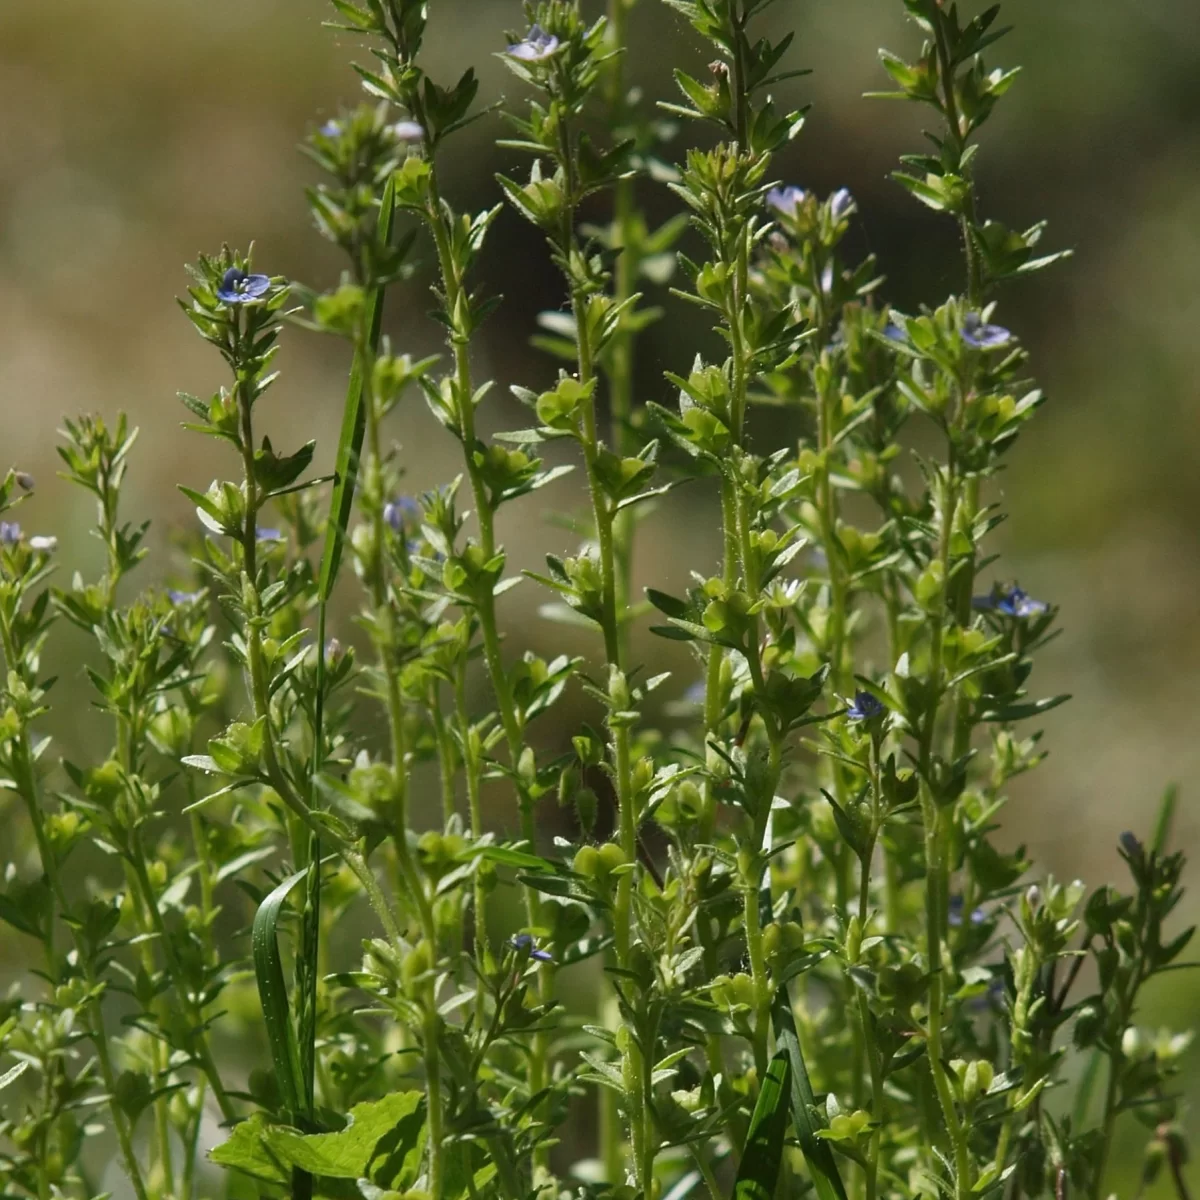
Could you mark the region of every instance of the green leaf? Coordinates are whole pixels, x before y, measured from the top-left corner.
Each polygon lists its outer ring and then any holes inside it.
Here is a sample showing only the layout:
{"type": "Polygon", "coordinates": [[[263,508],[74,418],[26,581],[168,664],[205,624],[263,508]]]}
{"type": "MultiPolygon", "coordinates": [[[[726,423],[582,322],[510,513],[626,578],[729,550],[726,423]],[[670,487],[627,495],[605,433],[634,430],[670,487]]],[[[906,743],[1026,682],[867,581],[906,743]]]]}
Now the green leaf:
{"type": "Polygon", "coordinates": [[[295,873],[279,884],[262,902],[255,915],[252,931],[252,952],[261,1005],[273,1062],[283,1104],[289,1114],[297,1114],[302,1110],[299,1055],[295,1034],[290,1018],[287,993],[276,933],[277,923],[287,895],[308,873],[307,868],[295,873]]]}
{"type": "Polygon", "coordinates": [[[777,990],[772,1012],[772,1019],[777,1042],[788,1056],[791,1068],[791,1101],[793,1122],[805,1160],[812,1177],[819,1200],[848,1200],[831,1148],[817,1136],[817,1126],[813,1115],[816,1105],[797,1032],[788,989],[785,985],[777,990]]]}
{"type": "Polygon", "coordinates": [[[423,1095],[416,1091],[395,1092],[379,1100],[358,1104],[351,1109],[347,1126],[339,1132],[305,1135],[280,1127],[267,1130],[264,1137],[267,1147],[283,1161],[314,1176],[348,1179],[368,1179],[385,1188],[405,1188],[413,1182],[419,1169],[425,1128],[423,1095]]]}
{"type": "Polygon", "coordinates": [[[555,864],[541,857],[507,847],[489,845],[474,851],[469,850],[463,857],[468,858],[477,856],[498,864],[524,870],[544,871],[551,872],[555,871],[555,864]]]}
{"type": "Polygon", "coordinates": [[[790,1063],[788,1051],[784,1049],[777,1052],[768,1067],[753,1114],[742,1155],[734,1190],[735,1200],[770,1200],[774,1196],[780,1167],[788,1118],[790,1063]]]}
{"type": "Polygon", "coordinates": [[[985,711],[981,715],[981,720],[989,722],[1014,722],[1041,715],[1057,707],[1071,698],[1070,694],[1063,694],[1033,702],[1013,704],[985,711]]]}
{"type": "MultiPolygon", "coordinates": [[[[336,458],[336,476],[322,557],[319,595],[323,606],[331,593],[339,571],[345,536],[352,510],[365,425],[365,413],[363,407],[364,383],[364,364],[360,355],[356,354],[350,374],[336,458]]],[[[366,301],[371,357],[377,353],[381,334],[383,311],[383,288],[377,287],[368,293],[366,301]]],[[[394,219],[394,183],[389,180],[382,197],[377,233],[382,244],[390,240],[394,219]]],[[[324,646],[323,636],[318,645],[324,646]]]]}
{"type": "Polygon", "coordinates": [[[16,1081],[25,1071],[29,1066],[29,1061],[21,1061],[16,1065],[2,1075],[0,1075],[0,1090],[2,1090],[16,1081]]]}
{"type": "Polygon", "coordinates": [[[255,1113],[248,1119],[239,1123],[227,1140],[211,1150],[208,1156],[211,1161],[222,1166],[231,1167],[263,1180],[275,1183],[287,1183],[290,1178],[290,1172],[264,1144],[264,1136],[269,1127],[265,1116],[261,1113],[255,1113]]]}

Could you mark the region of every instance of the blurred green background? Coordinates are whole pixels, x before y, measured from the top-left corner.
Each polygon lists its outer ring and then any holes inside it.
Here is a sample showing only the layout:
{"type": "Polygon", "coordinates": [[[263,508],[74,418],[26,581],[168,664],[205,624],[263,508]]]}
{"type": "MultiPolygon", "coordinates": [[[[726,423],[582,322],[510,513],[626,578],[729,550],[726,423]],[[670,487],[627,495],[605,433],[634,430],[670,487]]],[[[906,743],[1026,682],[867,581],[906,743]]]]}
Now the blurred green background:
{"type": "MultiPolygon", "coordinates": [[[[992,57],[1026,72],[988,127],[978,170],[982,211],[1017,227],[1048,217],[1047,247],[1075,247],[1076,258],[1004,294],[999,317],[1026,341],[1050,401],[1012,456],[1001,496],[1012,517],[998,533],[1002,573],[1062,607],[1065,630],[1034,675],[1039,694],[1075,693],[1046,723],[1050,759],[1016,794],[1005,828],[1055,873],[1099,882],[1117,872],[1116,837],[1126,826],[1145,833],[1164,782],[1182,784],[1177,839],[1200,853],[1195,776],[1200,773],[1200,396],[1200,25],[1194,0],[1009,0],[1002,16],[1017,28],[992,57]]],[[[358,99],[349,39],[322,29],[325,0],[4,0],[0,5],[0,407],[5,461],[35,474],[41,486],[22,523],[62,538],[64,565],[94,562],[87,503],[53,475],[55,432],[64,414],[125,409],[143,433],[128,485],[127,515],[153,517],[151,574],[180,568],[168,531],[195,519],[174,485],[203,486],[224,467],[210,445],[180,430],[176,389],[205,393],[222,381],[221,367],[173,305],[197,251],[257,241],[256,265],[322,287],[337,280],[338,257],[310,228],[302,192],[313,171],[295,147],[305,130],[358,99]]],[[[789,85],[788,99],[814,103],[808,129],[776,166],[779,177],[823,192],[848,185],[860,203],[852,247],[876,253],[902,308],[941,300],[962,274],[953,229],[886,180],[898,154],[919,149],[923,112],[860,95],[887,85],[875,49],[912,50],[920,38],[896,0],[813,0],[776,5],[769,19],[799,28],[791,60],[815,73],[789,85]]],[[[478,375],[536,386],[552,368],[526,347],[536,312],[563,302],[537,236],[508,210],[496,225],[481,271],[490,289],[509,293],[478,345],[478,375]]],[[[335,441],[346,362],[341,345],[290,332],[265,421],[285,446],[315,435],[325,464],[335,441]]],[[[440,79],[477,65],[485,102],[520,90],[493,55],[523,16],[515,1],[441,0],[433,4],[429,71],[440,79]]],[[[638,574],[666,588],[715,558],[714,512],[692,498],[663,508],[641,536],[638,574]]],[[[670,65],[705,61],[681,19],[656,0],[641,0],[632,17],[631,73],[650,97],[671,98],[670,65]]],[[[453,143],[445,164],[453,203],[478,207],[497,201],[493,172],[524,167],[491,143],[503,126],[491,115],[453,143]]],[[[570,543],[570,534],[534,518],[544,508],[568,509],[579,500],[572,480],[506,511],[500,532],[519,567],[570,543]]],[[[397,424],[415,490],[456,472],[456,449],[415,398],[397,424]]],[[[688,366],[696,343],[686,315],[675,311],[642,344],[640,399],[665,399],[661,370],[688,366]]],[[[437,347],[421,277],[392,303],[387,325],[397,347],[423,353],[437,347]]],[[[513,634],[554,650],[568,634],[538,622],[532,585],[506,600],[513,634]]],[[[1171,995],[1158,995],[1145,1019],[1192,1023],[1200,993],[1177,974],[1171,995]]],[[[511,428],[521,418],[502,398],[491,404],[492,428],[511,428]]],[[[669,213],[671,198],[647,185],[642,195],[653,212],[669,213]]]]}

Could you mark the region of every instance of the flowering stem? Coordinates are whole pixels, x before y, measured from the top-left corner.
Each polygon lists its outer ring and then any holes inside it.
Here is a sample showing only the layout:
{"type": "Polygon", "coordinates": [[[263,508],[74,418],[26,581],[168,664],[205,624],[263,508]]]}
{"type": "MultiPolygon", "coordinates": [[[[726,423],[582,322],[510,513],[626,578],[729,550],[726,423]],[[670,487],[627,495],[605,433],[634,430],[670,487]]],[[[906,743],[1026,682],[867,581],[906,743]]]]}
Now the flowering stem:
{"type": "MultiPolygon", "coordinates": [[[[943,110],[950,137],[954,143],[960,158],[966,145],[954,87],[955,74],[954,65],[951,59],[945,24],[948,18],[939,5],[935,9],[934,29],[938,68],[943,95],[943,110]]],[[[980,303],[982,294],[982,281],[978,251],[975,245],[973,231],[975,224],[974,199],[968,167],[963,167],[967,186],[963,212],[959,221],[967,267],[969,303],[974,307],[980,303]]]]}
{"type": "MultiPolygon", "coordinates": [[[[625,455],[632,412],[635,336],[624,308],[633,295],[638,266],[638,252],[636,244],[636,210],[633,178],[621,177],[614,184],[613,231],[612,248],[619,251],[614,268],[613,301],[621,315],[609,346],[607,374],[610,410],[610,440],[614,452],[625,455]]],[[[629,608],[632,591],[632,565],[635,524],[632,508],[616,513],[613,526],[615,606],[620,661],[628,661],[630,631],[629,608]]],[[[608,13],[611,44],[615,52],[608,68],[608,105],[610,126],[616,128],[622,126],[626,107],[624,65],[627,42],[627,18],[631,0],[609,0],[608,13]]]]}
{"type": "MultiPolygon", "coordinates": [[[[428,201],[424,217],[434,239],[446,311],[453,325],[449,338],[454,361],[454,391],[460,439],[478,521],[480,545],[485,562],[496,556],[493,510],[475,453],[474,399],[468,348],[470,332],[459,323],[459,313],[467,302],[461,270],[453,255],[448,213],[439,195],[436,169],[430,169],[428,201]]],[[[516,773],[524,746],[523,731],[503,662],[493,592],[490,588],[478,598],[477,611],[483,643],[484,656],[500,716],[517,792],[521,835],[532,853],[537,845],[532,798],[516,773]]],[[[537,1031],[530,1041],[529,1094],[540,1093],[547,1085],[549,1041],[546,1031],[537,1031]]],[[[524,892],[527,921],[533,928],[541,926],[541,905],[537,890],[525,885],[524,892]]],[[[544,1005],[552,1003],[552,966],[542,962],[538,970],[539,998],[544,1005]]],[[[545,1148],[537,1149],[538,1162],[548,1161],[545,1148]]],[[[414,116],[425,125],[418,104],[414,116]]]]}
{"type": "MultiPolygon", "coordinates": [[[[463,753],[472,837],[477,842],[483,835],[483,824],[480,787],[482,768],[478,752],[478,737],[471,724],[468,713],[466,697],[466,658],[457,666],[454,685],[456,716],[463,753]]],[[[486,888],[477,869],[474,875],[474,923],[476,954],[480,963],[487,964],[490,956],[486,915],[486,888]]],[[[477,1020],[482,1023],[485,1015],[486,987],[483,975],[477,972],[476,1004],[477,1020]]]]}
{"type": "Polygon", "coordinates": [[[928,1055],[935,1088],[954,1154],[956,1181],[956,1200],[966,1200],[971,1190],[971,1167],[967,1141],[942,1059],[942,1028],[944,1021],[943,943],[947,927],[948,868],[941,810],[930,786],[934,736],[944,691],[942,684],[943,631],[946,616],[945,587],[949,575],[951,536],[958,503],[959,482],[952,454],[941,484],[939,555],[942,589],[931,619],[931,641],[928,673],[930,697],[921,732],[918,762],[921,810],[924,824],[927,874],[926,903],[927,952],[930,975],[928,1017],[928,1055]]]}
{"type": "MultiPolygon", "coordinates": [[[[869,1001],[865,992],[857,988],[858,1011],[862,1042],[866,1049],[872,1092],[872,1118],[874,1126],[868,1146],[864,1175],[866,1200],[875,1200],[886,1102],[881,1056],[873,1028],[869,1001]]],[[[879,737],[872,737],[870,793],[873,811],[867,844],[862,857],[858,916],[861,936],[867,938],[870,911],[871,866],[882,819],[883,796],[879,768],[880,745],[879,737]]]]}
{"type": "MultiPolygon", "coordinates": [[[[108,1036],[104,1023],[100,995],[89,999],[84,1009],[89,1035],[95,1050],[106,1097],[124,1166],[137,1200],[148,1200],[148,1195],[133,1145],[130,1126],[116,1098],[116,1075],[110,1058],[108,1036]]],[[[12,763],[18,792],[24,800],[32,824],[42,866],[58,912],[65,916],[69,911],[62,881],[45,828],[40,792],[28,732],[22,728],[17,737],[12,763]]],[[[90,993],[100,985],[78,927],[68,921],[84,980],[90,993]]],[[[5,621],[0,623],[5,658],[11,672],[18,661],[10,629],[5,621]]],[[[46,948],[49,973],[56,978],[57,970],[52,941],[47,937],[46,948]]],[[[47,924],[52,927],[55,913],[51,911],[47,924]]]]}
{"type": "MultiPolygon", "coordinates": [[[[366,498],[374,548],[368,579],[377,628],[384,629],[377,640],[378,667],[383,678],[390,736],[395,794],[395,826],[393,838],[403,885],[411,896],[433,965],[438,961],[438,944],[434,914],[422,880],[412,858],[408,842],[409,827],[408,804],[409,779],[404,700],[400,686],[400,665],[394,658],[396,614],[389,595],[385,554],[384,498],[382,494],[383,458],[380,414],[373,382],[375,364],[368,329],[362,328],[359,335],[358,356],[363,365],[364,402],[368,455],[366,474],[366,498]]],[[[429,1191],[434,1200],[441,1200],[444,1156],[439,1051],[440,1034],[435,975],[431,975],[424,997],[424,1025],[423,1034],[429,1131],[429,1191]]]]}
{"type": "Polygon", "coordinates": [[[457,813],[455,785],[456,767],[453,740],[449,732],[442,707],[440,684],[436,681],[430,685],[428,703],[439,766],[439,780],[441,792],[443,821],[447,823],[457,813]]]}
{"type": "MultiPolygon", "coordinates": [[[[576,431],[583,453],[597,537],[601,577],[602,631],[609,674],[623,677],[621,615],[617,606],[617,564],[614,546],[614,512],[599,472],[601,446],[597,429],[594,394],[589,391],[582,400],[576,431]]],[[[571,265],[583,256],[574,233],[576,182],[570,125],[564,118],[560,126],[560,164],[565,179],[560,251],[565,265],[576,332],[578,381],[586,388],[595,378],[586,286],[577,279],[571,265]]],[[[626,864],[637,863],[637,819],[634,806],[629,722],[623,717],[617,720],[613,711],[609,718],[620,843],[626,864]]],[[[636,1180],[647,1193],[652,1185],[655,1154],[652,1112],[647,1097],[630,1097],[636,1180]]],[[[614,910],[614,935],[617,967],[628,971],[634,931],[632,900],[635,871],[627,871],[618,878],[614,910]]],[[[631,1038],[626,1046],[626,1073],[640,1080],[653,1057],[652,1046],[639,1048],[631,1038]]]]}
{"type": "Polygon", "coordinates": [[[262,645],[263,616],[256,581],[257,518],[261,502],[254,474],[253,427],[248,382],[239,375],[235,385],[241,416],[241,444],[246,493],[246,513],[240,542],[243,553],[243,599],[247,605],[245,637],[250,696],[255,718],[264,720],[263,758],[267,780],[291,813],[317,838],[332,841],[342,859],[361,884],[390,941],[399,947],[402,943],[400,931],[390,907],[364,858],[354,847],[340,838],[331,838],[329,830],[321,826],[282,768],[276,749],[262,645]]]}

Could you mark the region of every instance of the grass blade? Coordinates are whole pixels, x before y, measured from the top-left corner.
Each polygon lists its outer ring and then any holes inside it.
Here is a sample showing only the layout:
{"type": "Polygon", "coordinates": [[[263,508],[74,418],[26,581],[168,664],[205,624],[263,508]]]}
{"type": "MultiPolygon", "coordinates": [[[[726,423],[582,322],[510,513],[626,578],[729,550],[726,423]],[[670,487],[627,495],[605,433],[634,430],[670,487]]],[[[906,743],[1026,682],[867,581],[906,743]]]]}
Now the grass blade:
{"type": "MultiPolygon", "coordinates": [[[[362,406],[364,387],[364,355],[356,353],[350,374],[336,459],[335,478],[320,571],[319,594],[322,615],[340,569],[344,540],[353,505],[365,426],[365,414],[362,406]]],[[[382,325],[384,289],[377,286],[366,295],[366,306],[369,329],[368,357],[373,359],[378,350],[382,325]]],[[[390,241],[394,220],[394,183],[389,179],[383,194],[378,222],[378,236],[381,243],[390,241]]]]}
{"type": "Polygon", "coordinates": [[[1177,805],[1178,786],[1173,784],[1166,789],[1162,800],[1156,825],[1152,848],[1153,852],[1159,855],[1165,854],[1169,843],[1175,813],[1177,805]]]}
{"type": "Polygon", "coordinates": [[[789,1053],[785,1048],[776,1054],[769,1064],[751,1120],[734,1189],[734,1200],[771,1200],[775,1193],[782,1158],[789,1106],[789,1079],[791,1072],[789,1053]]]}
{"type": "MultiPolygon", "coordinates": [[[[368,347],[357,347],[351,369],[335,461],[335,476],[319,574],[316,685],[309,803],[317,805],[316,780],[322,766],[328,603],[340,569],[347,528],[353,510],[365,424],[363,404],[365,373],[378,351],[382,327],[384,288],[378,285],[367,294],[368,347]]],[[[297,1100],[303,1102],[303,1112],[311,1118],[315,1109],[316,963],[320,927],[321,853],[319,839],[311,838],[309,845],[308,879],[296,975],[299,1023],[298,1040],[294,1040],[298,1076],[293,1080],[297,1100]]],[[[390,243],[395,217],[395,184],[389,177],[382,196],[377,231],[381,245],[390,243]]],[[[295,1200],[304,1200],[311,1191],[311,1180],[301,1173],[292,1183],[295,1200]]]]}
{"type": "Polygon", "coordinates": [[[813,1114],[816,1105],[803,1056],[792,1010],[789,992],[786,985],[777,991],[772,1012],[773,1023],[777,1043],[788,1058],[791,1069],[791,1101],[793,1124],[818,1196],[822,1200],[848,1200],[830,1145],[816,1136],[817,1128],[813,1114]]]}
{"type": "Polygon", "coordinates": [[[277,938],[277,925],[282,908],[290,891],[309,874],[307,868],[295,873],[280,883],[261,903],[254,918],[252,930],[252,953],[258,988],[272,1059],[284,1107],[293,1121],[303,1111],[299,1056],[295,1032],[290,1019],[288,999],[277,938]]]}

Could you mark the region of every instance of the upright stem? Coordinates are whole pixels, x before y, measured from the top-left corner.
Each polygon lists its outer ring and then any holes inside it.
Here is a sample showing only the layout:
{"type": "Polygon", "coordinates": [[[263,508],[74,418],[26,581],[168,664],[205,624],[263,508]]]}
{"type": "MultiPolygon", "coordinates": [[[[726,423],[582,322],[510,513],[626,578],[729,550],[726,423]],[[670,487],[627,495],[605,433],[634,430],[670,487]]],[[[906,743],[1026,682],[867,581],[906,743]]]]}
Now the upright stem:
{"type": "MultiPolygon", "coordinates": [[[[872,1115],[874,1126],[868,1146],[864,1175],[866,1200],[875,1200],[886,1102],[881,1056],[872,1024],[870,1006],[866,993],[859,987],[857,1000],[862,1043],[865,1047],[872,1088],[872,1115]]],[[[872,744],[871,763],[871,793],[872,815],[870,838],[862,859],[858,913],[860,932],[864,939],[869,935],[871,866],[882,815],[883,800],[879,766],[879,745],[877,740],[872,744]]]]}
{"type": "Polygon", "coordinates": [[[930,978],[928,1020],[928,1055],[935,1088],[954,1155],[956,1178],[956,1200],[965,1200],[971,1194],[971,1167],[966,1134],[961,1122],[943,1061],[942,1028],[945,1018],[944,1005],[943,944],[948,926],[947,902],[949,884],[942,812],[929,784],[933,755],[933,742],[944,692],[942,685],[942,664],[946,582],[949,575],[951,536],[958,503],[958,478],[952,455],[942,482],[939,558],[943,580],[941,598],[931,619],[931,641],[928,673],[930,700],[921,732],[918,763],[921,807],[925,831],[927,881],[926,898],[927,950],[930,978]]]}
{"type": "MultiPolygon", "coordinates": [[[[638,265],[638,251],[635,243],[636,211],[633,178],[619,178],[614,186],[614,199],[612,248],[619,251],[614,269],[613,302],[623,312],[608,348],[608,372],[610,416],[610,443],[615,453],[626,454],[633,401],[635,335],[623,307],[633,297],[638,265]]],[[[621,661],[628,661],[630,633],[629,609],[632,592],[632,566],[635,523],[631,508],[617,512],[613,526],[615,603],[618,649],[621,661]]],[[[609,34],[615,53],[608,67],[608,104],[610,125],[618,129],[623,123],[626,105],[624,68],[630,0],[608,0],[609,34]]]]}
{"type": "MultiPolygon", "coordinates": [[[[475,454],[476,441],[473,392],[467,332],[457,328],[449,334],[454,363],[454,387],[460,436],[479,528],[479,542],[486,562],[496,556],[493,509],[475,454]]],[[[504,665],[493,594],[491,590],[479,597],[477,609],[485,660],[499,712],[512,768],[516,771],[524,746],[522,724],[515,705],[504,665]]],[[[449,217],[438,192],[435,171],[431,173],[428,205],[424,215],[435,243],[446,310],[453,317],[465,301],[464,280],[452,251],[449,217]]],[[[547,1086],[549,1043],[548,1033],[542,1029],[533,1035],[530,1045],[529,1091],[535,1095],[547,1086]]],[[[533,803],[526,788],[516,779],[521,836],[533,852],[537,843],[533,803]]],[[[535,888],[524,886],[527,922],[534,927],[542,925],[540,898],[535,888]]],[[[552,1001],[552,968],[543,962],[538,970],[539,1000],[548,1006],[552,1001]]],[[[548,1161],[547,1149],[539,1147],[536,1157],[539,1164],[548,1161]]]]}
{"type": "MultiPolygon", "coordinates": [[[[470,721],[466,697],[466,661],[460,663],[456,672],[454,688],[456,720],[463,749],[464,765],[472,839],[477,842],[484,836],[480,786],[482,767],[476,752],[477,736],[470,721]]],[[[486,888],[478,870],[474,874],[474,926],[476,955],[479,963],[488,964],[490,954],[487,926],[486,888]]],[[[482,974],[477,973],[476,1004],[477,1019],[481,1024],[484,1020],[487,993],[486,982],[482,974]]]]}
{"type": "MultiPolygon", "coordinates": [[[[386,562],[381,419],[372,382],[374,365],[367,330],[361,332],[358,351],[363,370],[368,456],[366,467],[366,486],[374,554],[368,581],[371,601],[375,611],[376,627],[384,629],[377,643],[378,666],[384,683],[395,791],[394,842],[402,881],[412,900],[433,964],[437,963],[439,951],[436,925],[430,901],[408,845],[409,823],[408,803],[409,781],[405,705],[400,685],[400,665],[394,654],[397,615],[390,594],[386,562]]],[[[440,1032],[435,981],[431,980],[425,990],[423,1043],[428,1101],[429,1191],[434,1200],[441,1200],[445,1150],[442,1134],[440,1032]]]]}
{"type": "MultiPolygon", "coordinates": [[[[99,997],[89,1001],[84,1011],[89,1037],[94,1047],[122,1160],[137,1200],[148,1200],[148,1194],[132,1142],[132,1132],[124,1111],[116,1100],[116,1077],[109,1051],[109,1044],[99,997]]],[[[45,829],[38,781],[27,731],[22,730],[17,739],[14,761],[17,789],[24,800],[33,827],[40,858],[58,913],[69,914],[65,891],[45,829]]],[[[89,990],[95,989],[99,982],[77,926],[69,923],[79,963],[89,990]]],[[[0,622],[5,657],[10,668],[15,670],[16,658],[10,630],[0,622]]],[[[49,964],[52,974],[56,968],[52,958],[49,964]]]]}
{"type": "MultiPolygon", "coordinates": [[[[602,626],[606,662],[611,672],[623,672],[621,616],[617,606],[617,558],[614,546],[614,511],[599,472],[601,445],[598,435],[594,396],[589,395],[582,401],[577,433],[583,453],[597,537],[602,593],[602,626]]],[[[572,275],[569,264],[581,254],[574,233],[575,197],[574,161],[568,124],[562,121],[560,159],[567,196],[560,233],[560,251],[567,266],[571,302],[576,328],[578,380],[584,386],[595,380],[595,365],[588,319],[588,293],[572,275]]],[[[633,807],[632,766],[629,727],[625,720],[609,719],[620,843],[626,863],[637,862],[637,818],[633,807]]],[[[653,1182],[653,1164],[656,1153],[651,1110],[645,1099],[630,1095],[635,1175],[640,1186],[648,1192],[653,1182]]],[[[613,917],[616,964],[628,971],[634,933],[633,892],[635,871],[622,874],[618,880],[613,917]]],[[[638,1079],[639,1089],[653,1049],[646,1046],[644,1054],[630,1038],[626,1052],[626,1076],[638,1079]]]]}

